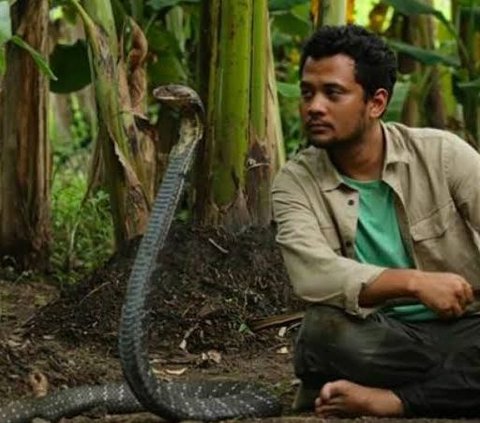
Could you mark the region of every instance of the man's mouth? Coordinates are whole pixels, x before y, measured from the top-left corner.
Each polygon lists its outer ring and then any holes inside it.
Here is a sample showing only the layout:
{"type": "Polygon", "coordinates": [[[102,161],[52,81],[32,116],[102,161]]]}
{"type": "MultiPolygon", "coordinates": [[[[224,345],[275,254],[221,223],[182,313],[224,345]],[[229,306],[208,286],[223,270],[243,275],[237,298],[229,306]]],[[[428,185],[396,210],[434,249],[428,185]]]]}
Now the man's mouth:
{"type": "Polygon", "coordinates": [[[310,132],[324,132],[324,131],[333,129],[332,125],[325,123],[316,122],[312,122],[307,124],[307,128],[308,128],[310,132]]]}

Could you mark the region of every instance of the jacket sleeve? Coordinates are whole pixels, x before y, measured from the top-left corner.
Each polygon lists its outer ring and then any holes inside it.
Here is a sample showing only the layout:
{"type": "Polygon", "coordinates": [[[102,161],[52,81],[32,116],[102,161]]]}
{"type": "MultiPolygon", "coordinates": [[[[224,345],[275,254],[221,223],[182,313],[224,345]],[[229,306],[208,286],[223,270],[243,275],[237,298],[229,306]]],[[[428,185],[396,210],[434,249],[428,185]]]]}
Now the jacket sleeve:
{"type": "Polygon", "coordinates": [[[463,140],[452,134],[446,141],[444,164],[447,176],[450,192],[460,213],[476,232],[480,235],[480,157],[479,153],[463,140]]]}
{"type": "Polygon", "coordinates": [[[272,191],[274,219],[277,225],[277,235],[276,239],[281,251],[294,291],[298,296],[307,301],[332,305],[342,308],[350,314],[365,317],[377,308],[361,308],[357,302],[361,288],[373,281],[386,269],[375,265],[363,264],[337,254],[329,245],[320,228],[319,219],[316,215],[311,203],[313,199],[305,191],[297,179],[289,170],[284,168],[280,171],[275,180],[272,191]]]}

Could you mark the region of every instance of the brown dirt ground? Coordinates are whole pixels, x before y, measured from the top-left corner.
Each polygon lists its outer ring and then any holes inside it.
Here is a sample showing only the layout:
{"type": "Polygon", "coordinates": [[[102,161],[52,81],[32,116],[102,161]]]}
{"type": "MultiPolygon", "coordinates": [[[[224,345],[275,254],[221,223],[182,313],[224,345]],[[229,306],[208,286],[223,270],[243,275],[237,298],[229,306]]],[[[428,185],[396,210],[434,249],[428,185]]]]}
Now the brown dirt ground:
{"type": "MultiPolygon", "coordinates": [[[[155,285],[151,296],[150,355],[160,376],[172,379],[218,377],[255,380],[270,386],[289,406],[294,392],[294,377],[291,366],[291,345],[294,329],[277,327],[253,333],[248,327],[253,320],[302,308],[301,303],[293,299],[284,268],[270,229],[249,229],[236,236],[219,229],[203,229],[177,225],[172,230],[154,275],[155,285]]],[[[129,249],[112,257],[106,264],[77,285],[60,290],[47,282],[0,280],[0,403],[33,394],[28,375],[38,371],[47,378],[51,391],[67,387],[121,380],[121,372],[117,353],[116,338],[121,306],[137,243],[133,242],[129,249]]],[[[119,421],[134,421],[129,417],[119,417],[119,421]]],[[[92,421],[80,416],[73,421],[92,421]]]]}
{"type": "MultiPolygon", "coordinates": [[[[284,408],[283,417],[263,420],[272,423],[305,423],[325,421],[308,415],[293,416],[290,410],[296,383],[291,365],[293,340],[298,323],[253,332],[248,328],[255,319],[303,309],[303,303],[294,299],[271,229],[252,228],[236,235],[217,229],[193,228],[183,225],[174,225],[155,273],[155,285],[151,297],[150,354],[155,369],[162,378],[177,379],[218,377],[257,381],[268,386],[280,396],[284,408]]],[[[117,254],[86,279],[72,287],[61,289],[46,282],[18,280],[0,280],[0,405],[10,400],[34,395],[28,376],[36,372],[47,378],[50,392],[67,387],[121,380],[121,371],[117,354],[116,337],[120,311],[137,242],[125,251],[117,254]]],[[[148,413],[124,416],[105,416],[98,410],[87,415],[61,421],[65,423],[120,422],[125,423],[145,423],[162,421],[148,413]]],[[[362,422],[382,420],[362,418],[343,422],[362,422]]],[[[431,423],[435,420],[417,420],[431,423]]]]}

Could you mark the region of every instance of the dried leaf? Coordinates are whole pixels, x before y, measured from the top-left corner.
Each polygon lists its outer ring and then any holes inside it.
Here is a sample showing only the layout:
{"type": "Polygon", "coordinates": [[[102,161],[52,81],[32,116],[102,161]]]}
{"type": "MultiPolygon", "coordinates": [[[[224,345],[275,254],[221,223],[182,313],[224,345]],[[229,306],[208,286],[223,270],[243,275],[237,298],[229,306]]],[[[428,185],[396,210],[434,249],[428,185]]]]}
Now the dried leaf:
{"type": "Polygon", "coordinates": [[[23,344],[20,342],[16,341],[12,339],[8,339],[10,340],[7,340],[7,345],[12,348],[17,348],[21,346],[23,344]]]}
{"type": "Polygon", "coordinates": [[[129,53],[128,59],[129,71],[129,88],[132,107],[134,111],[141,114],[142,112],[142,102],[147,90],[147,84],[145,68],[145,63],[148,51],[148,43],[146,38],[140,27],[133,20],[130,20],[132,34],[131,32],[132,42],[132,49],[129,53]]]}
{"type": "Polygon", "coordinates": [[[185,373],[188,369],[187,367],[182,367],[184,368],[176,369],[165,369],[165,372],[170,375],[180,376],[181,375],[185,373]]]}
{"type": "Polygon", "coordinates": [[[36,371],[29,374],[28,379],[30,385],[32,389],[33,393],[36,398],[40,398],[45,397],[48,393],[49,385],[47,377],[41,372],[36,371]]]}
{"type": "Polygon", "coordinates": [[[222,358],[221,353],[215,350],[210,350],[205,353],[202,353],[201,356],[202,361],[212,361],[217,364],[218,364],[221,362],[222,358]]]}

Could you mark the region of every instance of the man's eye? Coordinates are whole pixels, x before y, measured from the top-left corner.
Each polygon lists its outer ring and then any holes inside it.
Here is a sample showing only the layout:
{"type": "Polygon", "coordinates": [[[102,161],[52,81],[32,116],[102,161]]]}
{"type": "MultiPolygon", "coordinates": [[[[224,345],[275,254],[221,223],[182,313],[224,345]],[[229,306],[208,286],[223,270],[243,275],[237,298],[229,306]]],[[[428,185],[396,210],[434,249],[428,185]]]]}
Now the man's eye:
{"type": "Polygon", "coordinates": [[[313,95],[311,91],[306,90],[302,90],[301,93],[301,97],[304,99],[308,99],[312,98],[313,95]]]}
{"type": "Polygon", "coordinates": [[[334,88],[332,88],[327,90],[326,91],[326,95],[330,98],[338,98],[342,93],[342,91],[338,89],[334,88]]]}

